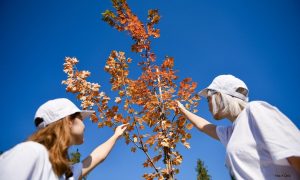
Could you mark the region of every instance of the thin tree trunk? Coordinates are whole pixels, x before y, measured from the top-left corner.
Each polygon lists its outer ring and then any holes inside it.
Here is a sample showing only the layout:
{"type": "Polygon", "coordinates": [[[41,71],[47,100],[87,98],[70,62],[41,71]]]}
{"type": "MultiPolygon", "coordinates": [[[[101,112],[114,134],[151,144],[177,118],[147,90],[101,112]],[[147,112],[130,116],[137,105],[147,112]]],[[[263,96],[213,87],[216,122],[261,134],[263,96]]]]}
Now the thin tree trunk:
{"type": "MultiPolygon", "coordinates": [[[[174,180],[174,174],[172,165],[171,154],[171,149],[168,147],[164,147],[164,163],[166,164],[167,174],[165,177],[165,180],[174,180]]],[[[165,117],[165,114],[163,104],[162,92],[162,88],[159,86],[159,90],[160,100],[162,105],[161,110],[161,117],[165,117]]],[[[167,135],[167,131],[166,129],[162,127],[163,132],[166,136],[167,135]]],[[[160,76],[158,76],[158,82],[159,84],[161,83],[160,76]]],[[[159,70],[157,67],[156,71],[159,72],[159,70]]],[[[165,118],[161,118],[160,121],[160,123],[162,119],[166,119],[165,118]]]]}

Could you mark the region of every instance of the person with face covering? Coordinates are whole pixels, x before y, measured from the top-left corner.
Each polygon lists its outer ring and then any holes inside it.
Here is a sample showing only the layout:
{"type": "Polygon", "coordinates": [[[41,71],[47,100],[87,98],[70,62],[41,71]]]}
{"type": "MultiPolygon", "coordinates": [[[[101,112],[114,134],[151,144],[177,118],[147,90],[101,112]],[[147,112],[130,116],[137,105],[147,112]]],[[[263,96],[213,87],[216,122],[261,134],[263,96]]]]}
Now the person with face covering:
{"type": "Polygon", "coordinates": [[[263,101],[254,101],[248,102],[248,89],[245,83],[241,80],[231,75],[220,75],[215,78],[209,86],[200,92],[200,95],[208,99],[209,109],[215,119],[220,120],[225,118],[231,121],[233,125],[227,126],[217,126],[202,118],[188,111],[181,103],[177,101],[180,111],[201,131],[213,138],[221,142],[224,146],[226,150],[226,165],[232,177],[239,180],[257,180],[270,179],[275,180],[279,179],[300,180],[300,130],[292,123],[293,122],[275,107],[263,101]]]}
{"type": "Polygon", "coordinates": [[[89,117],[95,111],[81,110],[69,100],[64,98],[60,98],[48,101],[39,107],[35,115],[34,121],[37,131],[29,137],[27,141],[17,145],[0,156],[0,180],[49,180],[64,179],[75,180],[80,179],[87,174],[107,157],[119,137],[121,137],[127,127],[126,123],[117,127],[113,136],[93,150],[91,154],[81,162],[76,164],[72,165],[68,156],[68,150],[70,146],[82,144],[84,140],[84,136],[83,136],[85,127],[83,120],[89,117]]]}

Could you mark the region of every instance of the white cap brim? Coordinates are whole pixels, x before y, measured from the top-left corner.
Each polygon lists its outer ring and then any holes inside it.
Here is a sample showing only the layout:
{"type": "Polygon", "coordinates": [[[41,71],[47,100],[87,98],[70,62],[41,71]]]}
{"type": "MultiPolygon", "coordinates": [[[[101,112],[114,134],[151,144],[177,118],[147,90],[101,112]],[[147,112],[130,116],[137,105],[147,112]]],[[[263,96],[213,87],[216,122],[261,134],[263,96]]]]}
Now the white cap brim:
{"type": "Polygon", "coordinates": [[[208,90],[210,89],[206,88],[202,90],[198,93],[200,96],[201,96],[206,98],[208,94],[208,90]]]}
{"type": "Polygon", "coordinates": [[[83,120],[90,117],[94,112],[95,114],[95,111],[91,110],[81,110],[80,113],[82,117],[83,120]]]}

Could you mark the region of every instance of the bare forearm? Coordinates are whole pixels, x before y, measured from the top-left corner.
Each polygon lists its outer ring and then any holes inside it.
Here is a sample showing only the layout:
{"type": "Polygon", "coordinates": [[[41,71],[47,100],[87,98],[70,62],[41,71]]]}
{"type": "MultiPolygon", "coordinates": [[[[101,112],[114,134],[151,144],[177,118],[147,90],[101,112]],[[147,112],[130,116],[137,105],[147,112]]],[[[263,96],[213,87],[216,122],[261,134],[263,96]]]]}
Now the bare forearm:
{"type": "Polygon", "coordinates": [[[114,134],[112,137],[107,140],[107,141],[96,148],[91,154],[91,156],[95,158],[96,162],[100,163],[101,162],[106,158],[115,144],[118,138],[114,134]]]}
{"type": "Polygon", "coordinates": [[[94,168],[100,163],[103,162],[110,152],[115,144],[118,138],[116,135],[114,135],[110,138],[104,143],[95,148],[90,155],[90,156],[83,160],[83,166],[82,175],[84,176],[94,168]]]}
{"type": "Polygon", "coordinates": [[[203,127],[208,124],[211,124],[208,121],[203,118],[200,117],[196,115],[185,109],[182,110],[182,111],[185,116],[200,130],[203,131],[203,127]]]}
{"type": "Polygon", "coordinates": [[[192,123],[196,127],[201,131],[205,133],[213,138],[217,140],[219,140],[219,139],[216,133],[216,126],[212,124],[208,121],[201,117],[196,115],[193,113],[185,109],[182,109],[183,114],[189,119],[192,123]]]}

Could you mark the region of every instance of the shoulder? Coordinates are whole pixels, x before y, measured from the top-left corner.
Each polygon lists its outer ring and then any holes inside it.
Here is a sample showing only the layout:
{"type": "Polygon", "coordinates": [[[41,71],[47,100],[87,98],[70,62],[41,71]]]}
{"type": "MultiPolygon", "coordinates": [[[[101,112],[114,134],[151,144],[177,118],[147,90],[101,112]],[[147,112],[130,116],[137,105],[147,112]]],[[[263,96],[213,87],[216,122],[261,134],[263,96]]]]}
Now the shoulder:
{"type": "Polygon", "coordinates": [[[21,143],[15,146],[13,149],[23,151],[24,153],[24,151],[28,153],[29,151],[31,154],[38,153],[48,153],[48,152],[45,146],[39,143],[32,141],[28,141],[21,143]]]}
{"type": "Polygon", "coordinates": [[[250,101],[252,102],[248,102],[244,109],[239,115],[234,124],[234,125],[238,123],[237,122],[243,121],[243,122],[245,121],[240,119],[247,119],[247,121],[248,121],[250,117],[257,113],[257,111],[259,111],[265,109],[267,107],[272,107],[271,105],[266,102],[262,101],[250,101]]]}
{"type": "MultiPolygon", "coordinates": [[[[281,114],[279,110],[275,107],[268,103],[264,101],[252,101],[248,103],[243,112],[243,113],[240,114],[239,119],[243,119],[247,119],[247,122],[251,124],[259,120],[264,119],[265,123],[266,122],[270,119],[275,119],[272,117],[278,116],[278,114],[281,114]]],[[[242,120],[238,120],[240,121],[242,120]]]]}
{"type": "Polygon", "coordinates": [[[18,144],[9,150],[3,153],[0,157],[1,162],[6,163],[14,164],[19,162],[22,164],[26,164],[29,166],[39,161],[44,161],[42,160],[48,159],[48,152],[46,148],[41,144],[34,142],[30,141],[26,141],[18,144]]]}
{"type": "Polygon", "coordinates": [[[285,126],[288,124],[292,125],[293,124],[289,118],[276,107],[266,102],[262,101],[252,101],[254,102],[250,102],[247,106],[248,115],[251,120],[255,122],[258,121],[259,121],[259,125],[262,126],[264,125],[269,126],[271,123],[272,125],[273,126],[277,125],[280,126],[285,126]]]}
{"type": "Polygon", "coordinates": [[[252,101],[247,104],[251,107],[262,106],[270,107],[268,106],[272,106],[271,107],[273,106],[268,103],[264,101],[260,101],[256,100],[258,101],[252,101]]]}
{"type": "Polygon", "coordinates": [[[272,110],[277,110],[275,111],[279,110],[274,106],[273,106],[270,104],[264,101],[251,101],[251,103],[250,101],[246,107],[247,110],[250,111],[263,110],[267,109],[272,110]]]}
{"type": "Polygon", "coordinates": [[[23,145],[23,146],[37,150],[46,150],[46,147],[43,145],[39,143],[32,141],[27,141],[22,143],[23,145]]]}

